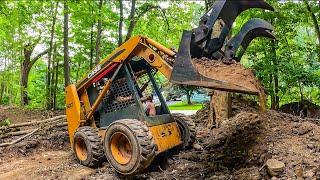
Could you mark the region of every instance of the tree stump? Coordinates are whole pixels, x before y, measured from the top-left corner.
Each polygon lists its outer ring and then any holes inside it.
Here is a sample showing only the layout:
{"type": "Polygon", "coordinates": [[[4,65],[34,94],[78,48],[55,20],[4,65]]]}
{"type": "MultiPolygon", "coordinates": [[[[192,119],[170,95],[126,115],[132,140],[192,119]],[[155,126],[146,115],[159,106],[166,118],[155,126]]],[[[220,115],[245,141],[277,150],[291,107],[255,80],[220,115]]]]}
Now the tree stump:
{"type": "Polygon", "coordinates": [[[223,91],[215,90],[209,94],[211,97],[210,105],[208,122],[207,125],[207,129],[211,129],[211,126],[212,128],[214,121],[215,123],[216,128],[220,127],[220,126],[223,122],[224,121],[231,117],[232,113],[231,98],[231,93],[223,91]],[[215,115],[215,120],[214,117],[214,113],[215,115]]]}

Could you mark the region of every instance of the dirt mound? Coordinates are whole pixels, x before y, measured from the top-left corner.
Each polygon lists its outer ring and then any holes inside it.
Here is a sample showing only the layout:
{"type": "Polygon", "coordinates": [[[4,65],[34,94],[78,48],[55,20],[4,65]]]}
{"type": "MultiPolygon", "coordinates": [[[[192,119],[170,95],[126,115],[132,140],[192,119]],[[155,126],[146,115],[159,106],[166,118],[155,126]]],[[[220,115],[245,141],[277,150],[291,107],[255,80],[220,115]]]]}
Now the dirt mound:
{"type": "Polygon", "coordinates": [[[282,105],[279,110],[282,112],[289,113],[296,116],[312,118],[320,118],[320,106],[317,105],[307,100],[302,100],[304,101],[297,102],[293,102],[286,104],[282,105]]]}
{"type": "Polygon", "coordinates": [[[268,159],[275,159],[284,163],[286,168],[277,177],[283,179],[296,179],[298,176],[307,179],[320,179],[320,126],[311,121],[287,114],[274,111],[268,111],[263,114],[259,114],[248,112],[241,112],[222,125],[219,129],[214,129],[212,133],[209,135],[197,140],[204,150],[192,149],[173,156],[168,160],[169,166],[166,170],[162,169],[137,176],[141,178],[170,179],[268,179],[272,179],[268,173],[265,164],[268,159]]]}
{"type": "MultiPolygon", "coordinates": [[[[259,106],[257,102],[246,96],[248,95],[233,94],[232,98],[232,116],[234,116],[242,111],[255,113],[258,112],[259,108],[259,106]]],[[[206,124],[208,120],[209,114],[209,103],[205,103],[207,104],[204,104],[203,108],[197,111],[196,114],[195,114],[191,116],[196,124],[202,124],[198,126],[202,127],[206,127],[206,124]]],[[[213,118],[215,118],[215,116],[213,113],[213,118]]]]}

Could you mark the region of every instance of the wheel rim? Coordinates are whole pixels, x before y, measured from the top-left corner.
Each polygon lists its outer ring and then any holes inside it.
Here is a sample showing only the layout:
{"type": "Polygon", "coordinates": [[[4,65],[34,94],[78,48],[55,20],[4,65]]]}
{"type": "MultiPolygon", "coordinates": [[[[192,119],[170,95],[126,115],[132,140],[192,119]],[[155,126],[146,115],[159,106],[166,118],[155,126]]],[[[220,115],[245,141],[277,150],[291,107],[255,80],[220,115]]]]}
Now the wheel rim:
{"type": "Polygon", "coordinates": [[[75,148],[76,154],[79,160],[84,161],[87,159],[88,155],[87,147],[85,142],[83,138],[79,137],[81,138],[77,138],[75,142],[75,148]]]}
{"type": "Polygon", "coordinates": [[[132,153],[132,147],[130,142],[127,136],[124,134],[120,132],[115,132],[111,137],[111,145],[110,143],[111,149],[111,153],[113,157],[118,163],[123,165],[129,163],[130,159],[131,161],[132,153]]]}

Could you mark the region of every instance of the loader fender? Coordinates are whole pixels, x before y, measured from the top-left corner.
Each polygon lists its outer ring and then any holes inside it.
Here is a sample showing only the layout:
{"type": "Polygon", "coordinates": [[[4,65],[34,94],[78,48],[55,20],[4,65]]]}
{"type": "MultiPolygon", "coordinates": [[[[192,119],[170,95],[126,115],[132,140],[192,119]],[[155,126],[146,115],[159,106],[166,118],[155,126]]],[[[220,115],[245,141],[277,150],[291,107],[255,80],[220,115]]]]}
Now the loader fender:
{"type": "Polygon", "coordinates": [[[176,122],[170,122],[172,123],[168,123],[160,125],[149,127],[150,130],[155,142],[157,146],[157,153],[160,153],[168,150],[181,144],[182,144],[181,137],[178,126],[176,122]]]}
{"type": "Polygon", "coordinates": [[[74,135],[80,124],[80,119],[81,117],[80,113],[81,107],[79,97],[76,88],[76,86],[72,84],[72,85],[67,86],[65,90],[66,96],[66,112],[68,125],[68,129],[70,141],[71,145],[73,145],[74,135]]]}

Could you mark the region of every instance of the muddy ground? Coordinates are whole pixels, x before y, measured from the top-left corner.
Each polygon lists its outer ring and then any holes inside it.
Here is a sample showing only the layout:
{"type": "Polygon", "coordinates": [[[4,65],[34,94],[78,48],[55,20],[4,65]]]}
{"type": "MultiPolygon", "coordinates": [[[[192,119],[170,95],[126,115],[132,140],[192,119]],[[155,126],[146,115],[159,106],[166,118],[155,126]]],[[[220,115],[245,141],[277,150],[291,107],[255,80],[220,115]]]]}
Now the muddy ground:
{"type": "MultiPolygon", "coordinates": [[[[205,130],[205,118],[198,120],[201,113],[206,114],[205,110],[200,111],[197,116],[191,117],[196,123],[197,134],[196,143],[193,148],[178,152],[169,152],[163,155],[146,172],[131,178],[136,179],[268,179],[272,178],[267,171],[266,161],[272,158],[284,163],[286,167],[273,179],[320,179],[320,117],[303,119],[299,117],[274,111],[268,111],[263,114],[257,114],[257,104],[248,102],[242,105],[238,103],[233,103],[234,117],[222,124],[221,128],[210,131],[205,130]]],[[[109,167],[108,163],[97,169],[92,169],[79,165],[70,148],[66,127],[49,127],[40,131],[21,142],[8,147],[0,148],[0,179],[124,179],[109,167]]],[[[29,120],[43,118],[43,114],[36,111],[17,116],[23,116],[29,120]]],[[[19,109],[1,107],[0,112],[10,113],[10,111],[17,112],[24,112],[19,109]]],[[[11,137],[0,141],[9,141],[15,139],[11,137]]],[[[17,121],[21,122],[19,117],[17,121]]]]}

